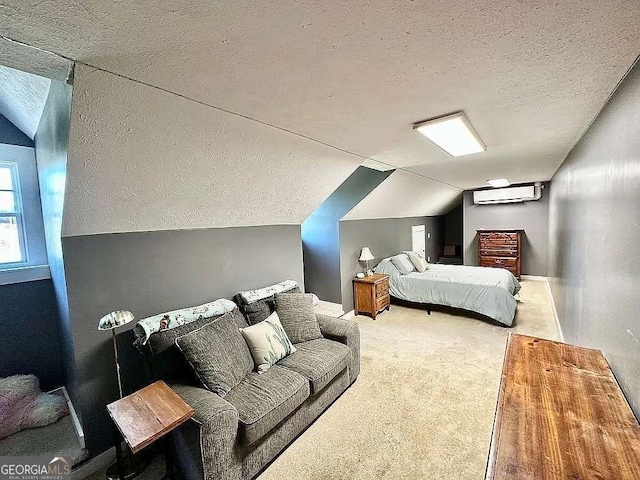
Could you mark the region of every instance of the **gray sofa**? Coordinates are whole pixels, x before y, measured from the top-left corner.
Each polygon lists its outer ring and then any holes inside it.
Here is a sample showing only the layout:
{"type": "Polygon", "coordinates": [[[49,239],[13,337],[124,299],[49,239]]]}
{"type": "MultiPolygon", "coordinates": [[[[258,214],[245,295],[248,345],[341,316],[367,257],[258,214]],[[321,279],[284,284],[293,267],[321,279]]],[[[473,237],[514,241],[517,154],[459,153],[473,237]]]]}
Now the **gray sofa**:
{"type": "MultiPolygon", "coordinates": [[[[295,344],[297,351],[279,362],[263,374],[251,373],[227,394],[224,398],[201,387],[188,365],[175,346],[175,339],[216,319],[203,319],[152,335],[145,347],[155,377],[164,379],[195,411],[194,417],[173,433],[177,468],[183,477],[212,480],[253,478],[326,409],[357,379],[360,367],[360,336],[357,322],[317,315],[323,338],[295,344]]],[[[233,314],[238,327],[248,326],[245,316],[237,308],[233,314]]]]}

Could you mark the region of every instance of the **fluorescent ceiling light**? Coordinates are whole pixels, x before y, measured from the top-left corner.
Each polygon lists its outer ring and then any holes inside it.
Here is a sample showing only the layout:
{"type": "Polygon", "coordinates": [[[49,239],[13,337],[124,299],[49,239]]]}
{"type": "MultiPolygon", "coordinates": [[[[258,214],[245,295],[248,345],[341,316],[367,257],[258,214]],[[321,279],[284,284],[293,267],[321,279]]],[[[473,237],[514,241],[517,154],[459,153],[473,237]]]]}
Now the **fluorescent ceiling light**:
{"type": "Polygon", "coordinates": [[[487,181],[492,187],[497,188],[503,187],[507,187],[511,184],[510,183],[507,179],[503,178],[499,179],[487,180],[487,181]]]}
{"type": "Polygon", "coordinates": [[[471,125],[463,112],[459,112],[453,114],[419,123],[412,127],[415,129],[447,153],[452,156],[456,157],[485,151],[486,147],[471,125]]]}

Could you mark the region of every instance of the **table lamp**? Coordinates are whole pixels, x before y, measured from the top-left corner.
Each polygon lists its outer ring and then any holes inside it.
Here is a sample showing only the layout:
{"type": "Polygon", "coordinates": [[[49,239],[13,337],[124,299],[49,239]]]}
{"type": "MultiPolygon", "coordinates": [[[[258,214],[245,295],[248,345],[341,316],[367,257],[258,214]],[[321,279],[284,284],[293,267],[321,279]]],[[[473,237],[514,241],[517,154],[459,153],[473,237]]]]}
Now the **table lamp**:
{"type": "Polygon", "coordinates": [[[369,269],[369,261],[374,259],[375,258],[369,248],[370,247],[363,247],[359,258],[360,261],[365,261],[366,263],[366,275],[371,277],[372,273],[369,269]]]}

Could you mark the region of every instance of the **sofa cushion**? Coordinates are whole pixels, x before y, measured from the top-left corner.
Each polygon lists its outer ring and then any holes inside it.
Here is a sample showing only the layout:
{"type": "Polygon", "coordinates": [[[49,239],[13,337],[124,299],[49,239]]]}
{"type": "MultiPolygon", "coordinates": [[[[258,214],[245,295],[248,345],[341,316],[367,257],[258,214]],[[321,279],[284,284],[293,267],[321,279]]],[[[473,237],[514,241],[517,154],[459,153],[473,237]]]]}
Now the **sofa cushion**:
{"type": "MultiPolygon", "coordinates": [[[[137,344],[139,349],[147,356],[153,369],[153,375],[170,382],[185,384],[199,385],[200,382],[182,353],[178,349],[175,343],[176,338],[180,337],[192,331],[197,330],[222,317],[214,316],[205,318],[170,329],[154,333],[150,336],[148,342],[144,345],[137,344]]],[[[246,327],[247,323],[240,310],[236,308],[228,314],[233,316],[238,328],[246,327]]]]}
{"type": "Polygon", "coordinates": [[[291,341],[295,344],[323,337],[319,327],[312,303],[312,296],[299,293],[286,293],[284,294],[275,294],[276,309],[281,323],[291,341]]]}
{"type": "Polygon", "coordinates": [[[254,325],[266,319],[275,309],[275,294],[284,292],[295,293],[301,292],[296,282],[290,281],[286,281],[257,290],[239,292],[234,299],[239,306],[242,312],[246,317],[249,324],[254,325]]]}
{"type": "Polygon", "coordinates": [[[296,345],[297,351],[281,360],[276,365],[283,366],[296,372],[308,379],[311,385],[311,394],[317,394],[339,373],[351,362],[351,351],[349,347],[340,343],[330,340],[322,338],[300,343],[296,345]]]}
{"type": "Polygon", "coordinates": [[[283,328],[278,317],[277,312],[273,312],[269,317],[262,322],[245,328],[241,328],[240,331],[246,342],[252,354],[256,368],[259,373],[264,372],[279,360],[296,351],[283,328]]]}
{"type": "Polygon", "coordinates": [[[238,329],[238,326],[233,315],[229,312],[218,319],[180,337],[176,338],[175,343],[193,369],[203,386],[209,390],[223,397],[234,387],[240,383],[254,368],[254,363],[247,345],[238,329]]]}
{"type": "Polygon", "coordinates": [[[225,399],[235,407],[239,416],[239,433],[241,442],[246,445],[256,442],[298,408],[309,396],[309,383],[304,377],[293,371],[276,365],[261,374],[253,372],[229,392],[225,399]]]}

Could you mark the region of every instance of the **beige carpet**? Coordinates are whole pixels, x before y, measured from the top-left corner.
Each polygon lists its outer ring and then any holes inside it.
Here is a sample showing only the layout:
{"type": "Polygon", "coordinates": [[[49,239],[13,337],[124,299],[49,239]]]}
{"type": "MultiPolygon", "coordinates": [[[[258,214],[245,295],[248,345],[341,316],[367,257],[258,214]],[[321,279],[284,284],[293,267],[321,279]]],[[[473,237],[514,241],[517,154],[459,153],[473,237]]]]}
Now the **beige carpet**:
{"type": "Polygon", "coordinates": [[[356,383],[344,394],[260,476],[260,480],[313,479],[469,479],[480,480],[484,477],[506,340],[510,331],[552,339],[558,339],[546,282],[524,280],[514,328],[505,328],[462,316],[435,312],[428,316],[421,310],[392,306],[390,312],[380,315],[376,321],[366,317],[356,317],[361,329],[362,345],[362,370],[356,383]]]}

